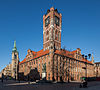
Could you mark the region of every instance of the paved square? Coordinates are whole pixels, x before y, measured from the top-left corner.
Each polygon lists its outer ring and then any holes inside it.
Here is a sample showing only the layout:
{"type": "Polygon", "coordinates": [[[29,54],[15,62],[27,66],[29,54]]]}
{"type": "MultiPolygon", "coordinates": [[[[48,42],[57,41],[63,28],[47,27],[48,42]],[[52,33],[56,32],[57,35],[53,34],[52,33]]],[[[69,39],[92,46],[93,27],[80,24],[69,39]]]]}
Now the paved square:
{"type": "Polygon", "coordinates": [[[72,83],[74,82],[68,83],[62,83],[64,84],[60,83],[52,83],[54,84],[46,83],[40,83],[30,82],[30,85],[28,82],[22,81],[20,83],[17,81],[4,81],[3,84],[0,80],[0,90],[100,90],[100,82],[94,82],[96,81],[92,82],[88,82],[88,87],[86,88],[79,88],[79,85],[81,84],[77,83],[72,83]]]}

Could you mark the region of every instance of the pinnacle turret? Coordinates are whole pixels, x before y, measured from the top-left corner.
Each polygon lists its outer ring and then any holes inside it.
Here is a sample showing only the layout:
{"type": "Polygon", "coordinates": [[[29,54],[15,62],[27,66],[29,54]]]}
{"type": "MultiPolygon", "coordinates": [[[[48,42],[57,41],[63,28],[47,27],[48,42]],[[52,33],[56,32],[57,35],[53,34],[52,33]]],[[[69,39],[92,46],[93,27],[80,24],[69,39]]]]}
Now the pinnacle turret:
{"type": "Polygon", "coordinates": [[[92,57],[91,60],[93,64],[94,62],[94,57],[92,52],[92,57]]]}

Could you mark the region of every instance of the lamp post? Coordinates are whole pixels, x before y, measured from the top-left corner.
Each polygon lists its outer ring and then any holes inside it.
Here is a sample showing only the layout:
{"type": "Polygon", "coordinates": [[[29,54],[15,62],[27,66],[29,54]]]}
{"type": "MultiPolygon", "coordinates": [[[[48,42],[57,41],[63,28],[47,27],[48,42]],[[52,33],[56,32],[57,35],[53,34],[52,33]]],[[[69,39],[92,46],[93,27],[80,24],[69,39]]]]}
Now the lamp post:
{"type": "Polygon", "coordinates": [[[70,78],[70,60],[69,58],[68,70],[68,83],[71,81],[69,80],[70,78]]]}
{"type": "Polygon", "coordinates": [[[83,53],[82,57],[85,58],[86,62],[85,61],[86,69],[85,67],[86,71],[85,70],[86,82],[87,80],[87,59],[90,59],[91,55],[92,54],[84,55],[83,53]]]}
{"type": "Polygon", "coordinates": [[[69,67],[68,70],[68,84],[70,82],[69,79],[69,67]]]}
{"type": "Polygon", "coordinates": [[[31,72],[31,66],[28,66],[28,67],[30,71],[30,73],[28,75],[28,79],[30,82],[30,75],[29,75],[31,72]]]}

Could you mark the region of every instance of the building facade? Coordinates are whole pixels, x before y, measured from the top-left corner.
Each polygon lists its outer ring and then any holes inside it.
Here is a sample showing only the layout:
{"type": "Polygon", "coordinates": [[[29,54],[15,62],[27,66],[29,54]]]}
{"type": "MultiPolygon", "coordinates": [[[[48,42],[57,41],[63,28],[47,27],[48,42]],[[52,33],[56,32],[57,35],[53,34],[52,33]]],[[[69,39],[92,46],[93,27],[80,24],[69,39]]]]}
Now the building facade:
{"type": "Polygon", "coordinates": [[[82,49],[78,48],[77,49],[73,51],[69,51],[64,49],[61,49],[61,31],[62,21],[62,17],[61,13],[59,13],[57,9],[54,9],[53,7],[49,9],[51,10],[47,10],[47,12],[43,17],[43,49],[37,52],[30,50],[32,49],[27,50],[27,54],[25,58],[19,64],[19,77],[25,79],[31,79],[35,80],[38,79],[42,79],[42,73],[45,72],[46,74],[46,79],[49,80],[54,80],[59,81],[64,80],[62,81],[74,80],[79,80],[83,77],[94,77],[94,65],[93,60],[90,61],[82,57],[81,50],[82,49]]]}
{"type": "Polygon", "coordinates": [[[95,76],[96,77],[100,77],[100,62],[96,62],[94,65],[95,71],[94,70],[95,76]]]}

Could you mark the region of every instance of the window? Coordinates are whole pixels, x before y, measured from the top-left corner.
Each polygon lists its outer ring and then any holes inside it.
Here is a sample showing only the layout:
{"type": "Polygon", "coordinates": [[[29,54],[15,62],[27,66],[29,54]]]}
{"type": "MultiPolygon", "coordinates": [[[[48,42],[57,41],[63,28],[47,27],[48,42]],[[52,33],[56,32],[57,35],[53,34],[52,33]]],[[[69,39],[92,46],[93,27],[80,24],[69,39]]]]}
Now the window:
{"type": "Polygon", "coordinates": [[[14,58],[17,59],[17,55],[15,55],[14,58]]]}
{"type": "Polygon", "coordinates": [[[49,25],[50,23],[50,16],[48,16],[45,20],[45,27],[49,25]]]}
{"type": "Polygon", "coordinates": [[[31,65],[31,61],[29,64],[31,65]]]}
{"type": "Polygon", "coordinates": [[[58,39],[60,42],[60,31],[58,34],[58,39]]]}
{"type": "Polygon", "coordinates": [[[47,63],[50,65],[50,62],[47,63]]]}
{"type": "Polygon", "coordinates": [[[33,61],[32,64],[33,66],[33,61]]]}
{"type": "Polygon", "coordinates": [[[48,80],[50,80],[50,72],[48,75],[48,80]]]}
{"type": "Polygon", "coordinates": [[[60,21],[59,17],[55,16],[55,23],[58,27],[59,25],[59,19],[60,21]]]}
{"type": "Polygon", "coordinates": [[[76,57],[77,59],[77,54],[76,57]]]}
{"type": "Polygon", "coordinates": [[[78,56],[78,59],[80,59],[80,56],[78,56]]]}
{"type": "Polygon", "coordinates": [[[50,77],[48,77],[48,80],[50,80],[50,77]]]}

